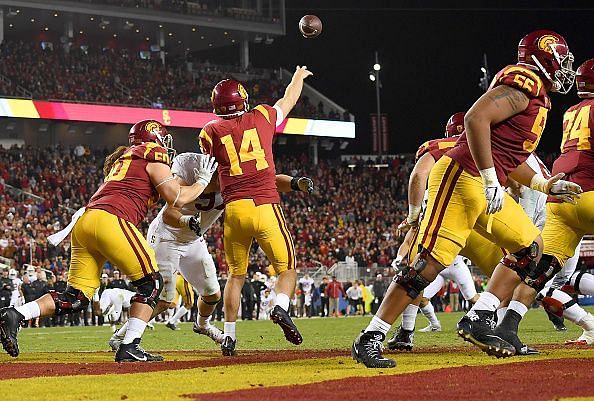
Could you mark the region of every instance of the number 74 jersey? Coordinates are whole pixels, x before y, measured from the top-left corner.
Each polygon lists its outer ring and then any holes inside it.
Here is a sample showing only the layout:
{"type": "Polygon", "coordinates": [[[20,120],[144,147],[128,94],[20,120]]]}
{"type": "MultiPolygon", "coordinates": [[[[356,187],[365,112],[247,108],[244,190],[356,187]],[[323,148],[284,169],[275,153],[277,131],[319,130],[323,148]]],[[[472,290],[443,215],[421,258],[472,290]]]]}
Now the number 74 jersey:
{"type": "Polygon", "coordinates": [[[201,131],[199,139],[202,152],[215,157],[219,165],[218,169],[221,191],[225,204],[241,199],[252,199],[256,205],[280,203],[280,200],[276,185],[276,175],[272,151],[273,138],[275,134],[278,110],[267,105],[259,105],[252,110],[236,118],[209,122],[201,131]]]}
{"type": "Polygon", "coordinates": [[[553,166],[553,173],[564,172],[566,175],[565,179],[579,184],[585,192],[594,191],[594,139],[592,135],[591,129],[594,125],[594,99],[586,99],[581,102],[571,107],[565,112],[563,120],[563,137],[561,145],[561,154],[555,162],[553,166]]]}

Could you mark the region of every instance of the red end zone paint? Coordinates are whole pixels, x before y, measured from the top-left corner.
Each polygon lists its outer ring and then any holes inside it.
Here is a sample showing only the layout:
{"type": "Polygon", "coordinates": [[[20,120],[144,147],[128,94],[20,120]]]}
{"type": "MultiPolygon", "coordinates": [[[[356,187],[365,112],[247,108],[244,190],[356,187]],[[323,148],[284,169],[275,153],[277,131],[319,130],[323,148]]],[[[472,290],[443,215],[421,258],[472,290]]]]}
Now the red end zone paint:
{"type": "Polygon", "coordinates": [[[390,369],[383,370],[385,376],[358,378],[349,378],[302,385],[285,386],[217,393],[199,394],[188,394],[183,397],[199,401],[274,401],[280,400],[319,401],[370,400],[374,401],[393,400],[437,401],[451,400],[471,401],[491,401],[495,400],[518,401],[548,401],[563,397],[594,396],[594,387],[591,383],[591,375],[594,370],[594,359],[556,359],[485,366],[449,368],[439,369],[416,373],[396,375],[389,375],[390,369]]]}

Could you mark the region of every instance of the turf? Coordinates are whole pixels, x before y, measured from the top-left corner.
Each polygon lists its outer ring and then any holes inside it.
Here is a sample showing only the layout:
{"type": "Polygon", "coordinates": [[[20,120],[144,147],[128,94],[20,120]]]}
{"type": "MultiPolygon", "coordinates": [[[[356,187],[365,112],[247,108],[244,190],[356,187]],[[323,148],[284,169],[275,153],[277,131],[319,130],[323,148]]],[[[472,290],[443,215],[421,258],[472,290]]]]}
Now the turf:
{"type": "MultiPolygon", "coordinates": [[[[281,330],[270,321],[239,321],[237,327],[238,349],[341,349],[348,350],[354,338],[367,324],[369,317],[325,318],[297,319],[296,323],[303,334],[304,342],[300,347],[289,345],[282,335],[281,330]]],[[[108,350],[107,342],[111,334],[111,330],[107,325],[102,327],[64,327],[20,330],[19,339],[21,351],[26,358],[26,353],[43,352],[69,352],[102,351],[108,350]]],[[[194,334],[189,323],[179,324],[181,330],[171,331],[161,324],[157,324],[154,331],[147,330],[143,343],[145,348],[153,350],[217,350],[216,346],[208,338],[194,334]]],[[[568,332],[556,332],[543,310],[530,310],[520,327],[520,335],[523,341],[529,344],[561,344],[568,339],[573,339],[580,335],[582,329],[567,321],[568,332]]],[[[444,331],[435,333],[415,333],[415,348],[466,346],[455,334],[455,325],[462,315],[461,313],[438,313],[444,331]]],[[[417,329],[424,327],[428,322],[419,314],[417,321],[417,329]]],[[[0,361],[7,360],[6,355],[2,354],[0,361]]],[[[220,327],[222,323],[214,323],[220,327]]],[[[591,313],[594,308],[590,307],[591,313]]]]}

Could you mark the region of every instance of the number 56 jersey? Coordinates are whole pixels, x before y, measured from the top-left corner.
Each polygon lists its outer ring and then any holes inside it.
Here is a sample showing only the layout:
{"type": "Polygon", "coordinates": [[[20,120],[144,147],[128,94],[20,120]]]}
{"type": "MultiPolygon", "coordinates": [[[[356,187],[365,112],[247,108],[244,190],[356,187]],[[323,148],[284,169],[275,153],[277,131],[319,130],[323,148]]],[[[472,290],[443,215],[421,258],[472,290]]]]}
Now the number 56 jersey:
{"type": "Polygon", "coordinates": [[[213,121],[206,124],[199,134],[200,145],[203,153],[214,156],[219,164],[218,168],[221,191],[225,204],[242,199],[252,199],[256,206],[264,204],[275,204],[280,202],[279,196],[276,185],[276,174],[272,151],[272,144],[278,122],[282,118],[280,109],[266,105],[258,105],[252,110],[238,117],[226,120],[213,121]]]}

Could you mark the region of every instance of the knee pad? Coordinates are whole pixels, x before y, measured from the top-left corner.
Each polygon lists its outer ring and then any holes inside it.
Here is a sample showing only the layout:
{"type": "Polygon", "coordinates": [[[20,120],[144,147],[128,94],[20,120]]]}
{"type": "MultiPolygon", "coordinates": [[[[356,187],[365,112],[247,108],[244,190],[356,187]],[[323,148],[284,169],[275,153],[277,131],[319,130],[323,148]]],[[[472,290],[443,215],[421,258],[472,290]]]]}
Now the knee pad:
{"type": "Polygon", "coordinates": [[[564,303],[552,297],[554,290],[553,288],[550,288],[544,297],[539,294],[539,298],[538,296],[536,300],[540,301],[544,309],[548,312],[559,317],[563,317],[563,311],[577,303],[573,300],[564,303]]]}
{"type": "Polygon", "coordinates": [[[154,309],[159,299],[159,297],[163,287],[163,280],[162,276],[158,271],[153,273],[131,283],[137,288],[137,293],[131,298],[131,302],[146,304],[154,309]]]}
{"type": "Polygon", "coordinates": [[[554,256],[544,254],[538,264],[534,263],[529,264],[520,272],[516,270],[524,282],[538,292],[541,291],[549,280],[560,271],[562,267],[554,256]]]}
{"type": "Polygon", "coordinates": [[[512,254],[516,259],[516,261],[513,261],[505,257],[501,260],[501,263],[513,270],[519,275],[523,281],[527,275],[527,271],[533,269],[536,264],[535,260],[538,256],[539,246],[537,242],[533,242],[530,246],[524,248],[517,252],[512,254]]]}
{"type": "Polygon", "coordinates": [[[402,270],[400,274],[394,277],[394,281],[407,291],[407,295],[413,299],[416,299],[421,293],[430,283],[429,281],[420,275],[420,274],[425,268],[427,264],[427,251],[422,250],[417,261],[413,266],[407,266],[402,270]]]}
{"type": "Polygon", "coordinates": [[[50,290],[49,293],[53,298],[55,305],[55,315],[58,316],[79,312],[85,310],[88,306],[90,301],[86,297],[83,292],[70,286],[69,285],[63,293],[58,292],[54,290],[50,290]]]}

